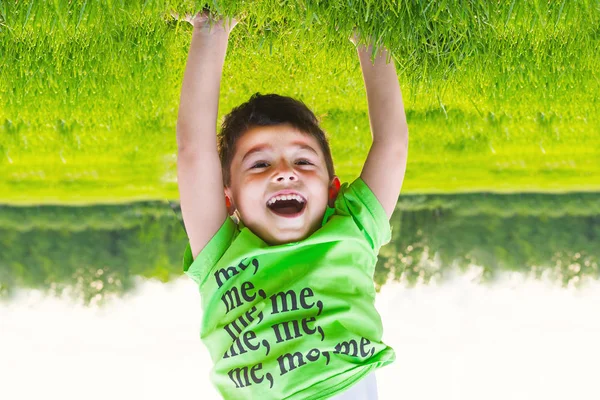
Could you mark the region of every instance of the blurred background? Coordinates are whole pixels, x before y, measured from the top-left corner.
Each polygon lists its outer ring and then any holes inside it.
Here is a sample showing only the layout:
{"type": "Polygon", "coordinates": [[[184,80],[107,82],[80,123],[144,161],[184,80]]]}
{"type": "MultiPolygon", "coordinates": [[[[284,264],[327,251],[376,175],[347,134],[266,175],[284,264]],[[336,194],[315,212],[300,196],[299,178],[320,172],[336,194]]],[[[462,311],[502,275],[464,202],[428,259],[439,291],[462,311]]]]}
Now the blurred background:
{"type": "MultiPolygon", "coordinates": [[[[600,122],[599,88],[600,1],[591,1],[430,2],[418,1],[222,1],[207,3],[214,14],[244,16],[231,35],[222,80],[218,120],[256,92],[282,94],[302,100],[315,112],[329,138],[337,174],[344,183],[358,177],[371,142],[366,96],[356,49],[348,39],[353,27],[391,51],[398,72],[410,130],[409,160],[404,186],[392,219],[392,241],[381,249],[375,275],[378,308],[384,324],[384,341],[396,349],[397,362],[377,371],[380,399],[413,398],[599,398],[593,361],[600,356],[599,282],[600,230],[600,122]]],[[[197,286],[183,274],[182,259],[187,240],[178,201],[175,130],[180,89],[192,32],[190,24],[175,20],[170,11],[183,15],[203,9],[204,1],[58,1],[0,2],[0,370],[5,398],[162,398],[166,396],[218,399],[209,381],[210,358],[199,337],[201,306],[197,286]]]]}

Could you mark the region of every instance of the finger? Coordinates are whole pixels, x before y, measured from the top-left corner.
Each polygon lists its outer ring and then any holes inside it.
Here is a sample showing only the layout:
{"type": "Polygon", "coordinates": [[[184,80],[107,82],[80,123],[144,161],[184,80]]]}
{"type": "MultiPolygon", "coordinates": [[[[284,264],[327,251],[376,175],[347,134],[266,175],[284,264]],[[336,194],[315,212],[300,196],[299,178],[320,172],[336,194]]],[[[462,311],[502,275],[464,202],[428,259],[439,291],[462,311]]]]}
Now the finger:
{"type": "Polygon", "coordinates": [[[198,13],[198,17],[205,21],[212,21],[214,20],[214,16],[211,14],[211,10],[207,7],[209,6],[207,5],[198,13]]]}
{"type": "Polygon", "coordinates": [[[193,16],[189,14],[186,14],[184,18],[181,19],[193,25],[193,16]]]}
{"type": "Polygon", "coordinates": [[[223,17],[219,17],[219,19],[216,23],[225,29],[229,32],[231,32],[237,24],[238,22],[234,17],[222,16],[223,17]]]}
{"type": "Polygon", "coordinates": [[[203,19],[201,20],[210,19],[210,13],[205,9],[197,13],[196,18],[203,19]]]}
{"type": "Polygon", "coordinates": [[[350,41],[356,45],[358,41],[359,37],[357,28],[355,27],[354,27],[350,36],[350,41]]]}

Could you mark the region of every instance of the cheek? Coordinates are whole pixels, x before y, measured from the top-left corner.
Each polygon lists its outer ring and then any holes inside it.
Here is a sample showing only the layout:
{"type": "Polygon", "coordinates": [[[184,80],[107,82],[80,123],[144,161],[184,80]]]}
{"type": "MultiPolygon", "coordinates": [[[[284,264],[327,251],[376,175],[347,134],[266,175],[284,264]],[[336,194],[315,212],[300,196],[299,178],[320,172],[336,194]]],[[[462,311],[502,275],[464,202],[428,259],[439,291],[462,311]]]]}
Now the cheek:
{"type": "Polygon", "coordinates": [[[238,195],[237,199],[241,208],[250,209],[262,204],[263,198],[262,199],[264,185],[261,184],[255,180],[247,180],[242,184],[242,189],[238,191],[238,195]]]}

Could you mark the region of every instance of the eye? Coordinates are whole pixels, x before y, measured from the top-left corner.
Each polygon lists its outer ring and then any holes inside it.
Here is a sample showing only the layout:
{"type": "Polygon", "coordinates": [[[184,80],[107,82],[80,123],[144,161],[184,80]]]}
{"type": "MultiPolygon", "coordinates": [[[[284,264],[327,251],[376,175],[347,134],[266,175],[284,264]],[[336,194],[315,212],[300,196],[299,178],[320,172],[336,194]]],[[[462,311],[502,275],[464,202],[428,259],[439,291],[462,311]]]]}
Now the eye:
{"type": "Polygon", "coordinates": [[[304,165],[312,165],[312,163],[306,160],[300,160],[299,159],[298,164],[301,163],[307,163],[304,165]]]}
{"type": "Polygon", "coordinates": [[[266,167],[268,164],[265,162],[258,162],[254,164],[251,168],[262,168],[266,167]],[[262,167],[263,165],[264,167],[262,167]]]}

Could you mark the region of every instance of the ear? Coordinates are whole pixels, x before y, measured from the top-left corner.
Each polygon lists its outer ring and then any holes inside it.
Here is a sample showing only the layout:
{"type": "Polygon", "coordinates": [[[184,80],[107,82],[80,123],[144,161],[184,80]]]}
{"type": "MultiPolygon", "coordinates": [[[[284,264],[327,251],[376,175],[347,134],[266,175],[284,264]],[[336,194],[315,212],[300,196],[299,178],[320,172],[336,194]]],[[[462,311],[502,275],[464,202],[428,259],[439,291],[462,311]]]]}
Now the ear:
{"type": "Polygon", "coordinates": [[[232,216],[236,209],[236,208],[233,201],[233,197],[231,193],[231,190],[227,187],[224,188],[224,193],[225,197],[224,200],[228,214],[232,216]]]}
{"type": "Polygon", "coordinates": [[[334,176],[330,185],[329,190],[328,206],[332,208],[334,208],[335,201],[339,192],[340,188],[340,181],[338,177],[334,176]]]}

